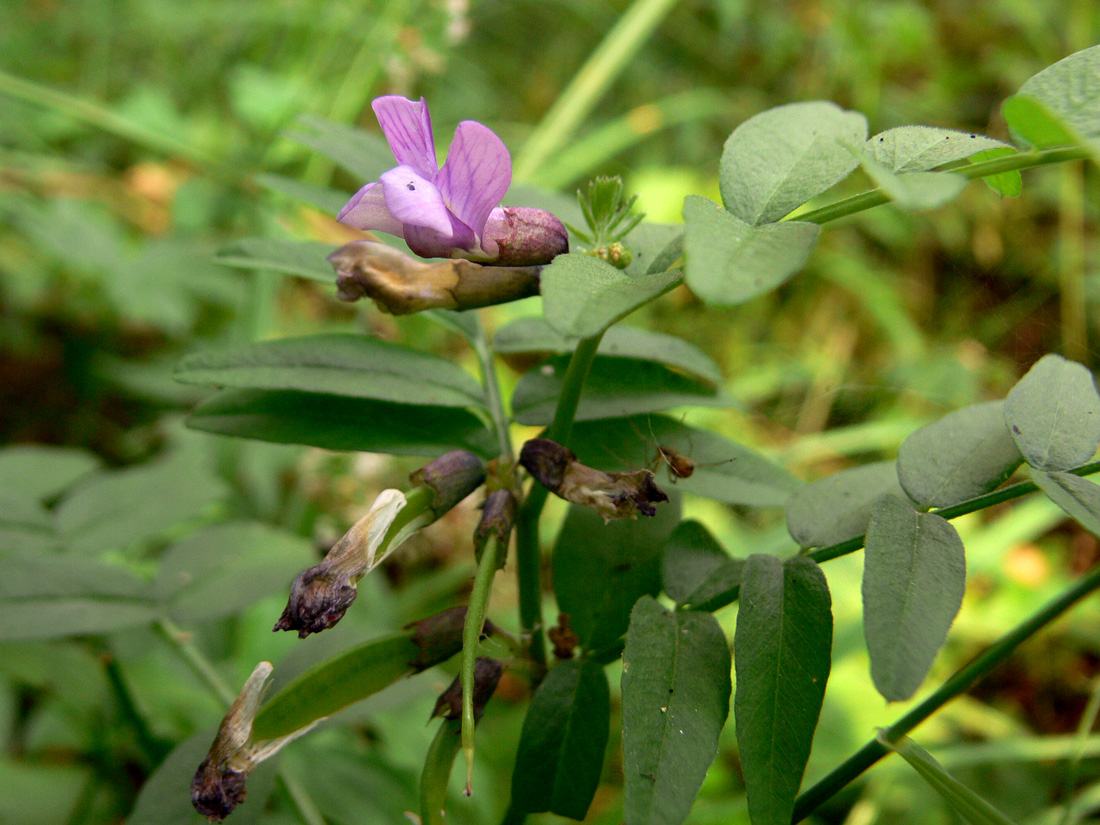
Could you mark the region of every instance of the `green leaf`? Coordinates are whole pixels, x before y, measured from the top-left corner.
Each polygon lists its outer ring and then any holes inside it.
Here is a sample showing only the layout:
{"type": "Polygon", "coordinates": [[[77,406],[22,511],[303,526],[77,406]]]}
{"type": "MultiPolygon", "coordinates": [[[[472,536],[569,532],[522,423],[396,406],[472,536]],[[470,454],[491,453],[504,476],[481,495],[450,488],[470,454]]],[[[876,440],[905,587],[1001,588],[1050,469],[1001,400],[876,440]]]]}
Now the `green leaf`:
{"type": "Polygon", "coordinates": [[[682,277],[679,270],[660,270],[652,273],[633,275],[630,270],[620,270],[606,262],[582,252],[557,256],[541,273],[540,280],[544,317],[549,325],[563,335],[573,338],[592,337],[641,306],[678,286],[682,277]]]}
{"type": "Polygon", "coordinates": [[[417,657],[418,649],[412,642],[412,631],[406,631],[376,639],[348,650],[306,671],[269,698],[257,712],[252,734],[256,741],[274,739],[294,732],[316,720],[330,715],[385,688],[406,674],[415,670],[408,664],[417,657]]]}
{"type": "Polygon", "coordinates": [[[731,687],[729,646],[718,623],[710,613],[671,613],[649,596],[641,598],[633,610],[623,658],[622,693],[624,785],[624,819],[632,825],[677,825],[686,819],[699,788],[718,749],[718,738],[728,714],[731,687]]]}
{"type": "Polygon", "coordinates": [[[888,167],[865,155],[860,158],[863,169],[875,184],[899,207],[909,210],[921,210],[937,208],[955,199],[966,187],[969,182],[964,176],[946,172],[929,172],[921,171],[896,174],[888,167]]]}
{"type": "Polygon", "coordinates": [[[605,525],[601,516],[590,508],[572,505],[556,541],[552,563],[554,590],[560,610],[570,615],[570,627],[580,638],[581,644],[590,651],[603,649],[614,643],[626,632],[635,602],[643,595],[656,595],[660,589],[661,550],[680,519],[679,497],[657,506],[657,514],[651,518],[613,520],[605,525]]]}
{"type": "MultiPolygon", "coordinates": [[[[1022,191],[1022,176],[1018,170],[983,176],[984,182],[991,188],[1003,197],[1019,197],[1022,191]]],[[[1003,149],[991,149],[972,155],[969,159],[970,163],[974,164],[1018,153],[1015,148],[1005,148],[1003,149]]]]}
{"type": "Polygon", "coordinates": [[[666,464],[658,455],[657,446],[669,447],[690,459],[696,467],[690,478],[673,480],[681,490],[727,503],[761,507],[782,507],[802,483],[777,464],[747,447],[707,431],[687,426],[682,421],[659,415],[639,416],[578,423],[574,429],[576,452],[582,462],[607,471],[618,471],[648,466],[662,473],[666,464]]]}
{"type": "Polygon", "coordinates": [[[287,390],[408,404],[455,407],[484,406],[484,395],[481,385],[469,374],[447,359],[373,337],[347,334],[324,334],[270,341],[221,351],[203,351],[186,356],[176,368],[175,377],[182,382],[255,390],[287,390]]]}
{"type": "Polygon", "coordinates": [[[423,310],[420,315],[434,321],[440,325],[463,336],[468,340],[475,340],[483,331],[476,311],[456,311],[441,309],[423,310]]]}
{"type": "Polygon", "coordinates": [[[146,597],[146,584],[122,567],[99,563],[80,557],[36,554],[12,555],[4,557],[4,576],[0,577],[0,640],[7,641],[108,633],[119,629],[150,623],[159,615],[156,604],[146,597]]]}
{"type": "Polygon", "coordinates": [[[97,553],[110,549],[125,549],[161,536],[170,528],[199,518],[210,504],[228,494],[228,487],[213,473],[204,456],[194,452],[180,451],[164,459],[130,468],[96,474],[75,488],[56,508],[56,523],[66,548],[83,553],[97,553]]]}
{"type": "Polygon", "coordinates": [[[1016,95],[1007,99],[1002,105],[1002,114],[1012,133],[1029,146],[1039,149],[1077,145],[1081,143],[1081,138],[1041,101],[1025,95],[1016,95]]]}
{"type": "Polygon", "coordinates": [[[737,127],[725,143],[720,165],[721,200],[732,215],[751,226],[775,222],[845,178],[858,164],[842,143],[859,145],[867,140],[867,120],[861,113],[846,111],[830,102],[803,102],[780,106],[754,116],[737,127]]]}
{"type": "Polygon", "coordinates": [[[265,595],[286,590],[296,574],[317,562],[312,543],[306,539],[256,523],[238,522],[207,527],[172,545],[162,555],[154,585],[156,593],[165,601],[169,615],[178,622],[190,623],[231,615],[265,595]]]}
{"type": "Polygon", "coordinates": [[[898,449],[897,475],[908,496],[925,507],[945,507],[991,491],[1005,481],[1024,460],[1005,424],[1004,401],[994,401],[974,405],[951,413],[911,434],[898,449]]]}
{"type": "Polygon", "coordinates": [[[335,285],[336,276],[326,257],[335,250],[334,246],[317,242],[267,238],[244,238],[221,248],[217,252],[216,261],[225,266],[236,268],[266,270],[302,277],[335,285]]]}
{"type": "Polygon", "coordinates": [[[295,132],[287,134],[289,138],[308,147],[329,158],[363,184],[378,180],[383,172],[387,171],[396,165],[396,161],[386,141],[381,136],[350,126],[325,120],[315,116],[303,115],[298,120],[311,131],[295,132]]]}
{"type": "Polygon", "coordinates": [[[662,581],[665,592],[679,603],[682,609],[707,611],[731,603],[736,597],[741,582],[744,560],[729,557],[701,523],[686,520],[678,526],[666,544],[662,563],[662,581]]]}
{"type": "Polygon", "coordinates": [[[339,213],[349,200],[348,193],[339,190],[304,182],[298,179],[272,173],[260,173],[252,179],[259,185],[297,201],[311,205],[324,212],[334,216],[339,213]]]}
{"type": "Polygon", "coordinates": [[[746,302],[779,286],[803,267],[818,237],[820,226],[810,222],[790,221],[751,226],[702,197],[690,195],[684,201],[686,280],[691,290],[703,300],[713,305],[728,306],[746,302]]]}
{"type": "MultiPolygon", "coordinates": [[[[716,363],[694,344],[675,336],[621,324],[609,328],[601,339],[598,354],[611,357],[625,357],[658,362],[714,384],[719,384],[724,380],[716,363]]],[[[493,348],[500,354],[531,354],[546,357],[569,354],[576,348],[577,339],[571,339],[557,332],[542,318],[521,318],[498,330],[493,339],[493,348]]]]}
{"type": "Polygon", "coordinates": [[[978,153],[997,148],[1007,149],[1009,153],[1015,153],[1015,149],[1008,144],[979,134],[969,133],[935,127],[913,125],[900,127],[881,132],[868,140],[863,146],[864,153],[893,172],[926,171],[973,156],[978,153]]]}
{"type": "Polygon", "coordinates": [[[1089,532],[1100,537],[1100,486],[1088,479],[1066,472],[1048,472],[1029,466],[1029,472],[1033,480],[1053,502],[1089,532]]]}
{"type": "Polygon", "coordinates": [[[871,675],[877,689],[889,702],[909,699],[923,681],[961,605],[965,587],[966,565],[963,543],[951,523],[938,515],[914,512],[910,504],[892,496],[884,496],[876,506],[866,535],[863,583],[864,633],[871,660],[871,675]]]}
{"type": "Polygon", "coordinates": [[[798,788],[806,765],[829,674],[832,631],[831,601],[825,577],[816,563],[805,557],[794,557],[784,563],[772,557],[754,553],[745,563],[734,645],[737,652],[735,709],[736,731],[746,787],[749,814],[754,825],[789,825],[798,788]]]}
{"type": "Polygon", "coordinates": [[[1100,46],[1092,46],[1069,56],[1036,74],[1022,85],[1019,94],[1038,100],[1076,134],[1088,138],[1100,137],[1100,46]]]}
{"type": "Polygon", "coordinates": [[[938,793],[959,816],[972,825],[1012,825],[1012,821],[973,791],[948,774],[944,769],[930,754],[907,737],[897,743],[893,743],[880,736],[879,740],[883,746],[901,755],[929,785],[932,789],[938,793]]]}
{"type": "Polygon", "coordinates": [[[1092,374],[1085,366],[1056,355],[1046,355],[1038,361],[1010,392],[1005,401],[1005,420],[1020,451],[1030,466],[1043,470],[1067,470],[1087,462],[1094,454],[1100,441],[1100,400],[1092,374]]]}
{"type": "Polygon", "coordinates": [[[455,759],[461,747],[461,719],[449,720],[444,718],[427,752],[421,775],[420,788],[420,815],[422,825],[445,825],[445,807],[450,777],[455,759]]]}
{"type": "Polygon", "coordinates": [[[188,417],[188,426],[199,430],[272,442],[304,444],[332,450],[378,452],[406,455],[435,456],[456,449],[468,449],[484,457],[496,456],[496,440],[481,419],[464,409],[400,404],[292,391],[272,392],[245,390],[231,390],[218,393],[198,405],[188,417]]]}
{"type": "Polygon", "coordinates": [[[787,505],[788,532],[801,547],[829,546],[863,535],[866,531],[874,505],[883,494],[892,494],[904,499],[905,493],[899,481],[895,462],[876,462],[844,470],[800,488],[791,498],[787,505]]]}
{"type": "Polygon", "coordinates": [[[60,538],[56,531],[52,514],[36,499],[22,495],[13,488],[0,488],[0,554],[11,552],[19,553],[44,552],[58,548],[60,544],[60,538]]]}
{"type": "Polygon", "coordinates": [[[512,779],[512,809],[522,813],[550,812],[577,820],[584,819],[599,783],[609,731],[610,698],[607,680],[602,667],[593,662],[569,660],[557,664],[536,691],[523,724],[512,779]]]}
{"type": "Polygon", "coordinates": [[[41,445],[19,445],[0,448],[0,488],[16,491],[22,496],[39,501],[54,498],[83,476],[100,467],[101,463],[96,456],[82,449],[41,445]]]}
{"type": "MultiPolygon", "coordinates": [[[[651,412],[682,406],[735,406],[735,402],[708,382],[703,382],[675,371],[655,362],[623,358],[596,357],[586,379],[576,417],[577,421],[618,417],[651,412]]],[[[528,372],[519,379],[512,398],[512,410],[516,422],[527,425],[546,425],[552,421],[569,361],[568,356],[551,360],[528,372]]]]}

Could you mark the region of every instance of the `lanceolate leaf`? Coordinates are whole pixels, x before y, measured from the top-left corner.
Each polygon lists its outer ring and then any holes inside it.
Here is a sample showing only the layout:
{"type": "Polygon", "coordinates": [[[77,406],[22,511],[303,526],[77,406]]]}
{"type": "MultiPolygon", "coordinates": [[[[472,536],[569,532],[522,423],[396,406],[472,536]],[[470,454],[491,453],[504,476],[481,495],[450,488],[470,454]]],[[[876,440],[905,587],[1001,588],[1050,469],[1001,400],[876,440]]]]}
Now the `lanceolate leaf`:
{"type": "Polygon", "coordinates": [[[915,512],[910,504],[892,496],[885,496],[876,506],[866,535],[863,585],[864,633],[871,659],[871,674],[876,687],[889,702],[908,699],[919,687],[944,641],[948,630],[961,605],[965,587],[966,568],[963,544],[951,523],[937,515],[915,512]]]}
{"type": "Polygon", "coordinates": [[[347,450],[425,456],[434,456],[463,447],[487,458],[496,455],[496,440],[483,422],[470,412],[459,408],[400,404],[312,393],[285,391],[225,390],[200,403],[188,417],[188,426],[200,430],[279,443],[304,444],[334,450],[347,450]]]}
{"type": "Polygon", "coordinates": [[[751,555],[745,564],[735,639],[736,685],[735,708],[736,730],[746,787],[749,814],[754,825],[789,825],[795,799],[807,761],[829,673],[832,632],[831,602],[827,584],[819,567],[807,557],[796,557],[784,563],[772,556],[751,555]]]}
{"type": "Polygon", "coordinates": [[[473,377],[447,359],[373,337],[341,334],[326,334],[264,342],[224,351],[203,351],[183,358],[175,372],[176,379],[183,382],[256,390],[290,390],[409,404],[462,407],[485,405],[482,388],[473,377]]]}
{"type": "Polygon", "coordinates": [[[787,506],[788,531],[801,547],[827,546],[849,540],[865,533],[874,504],[884,493],[906,498],[898,479],[895,462],[877,462],[841,471],[802,487],[792,497],[787,506]]]}
{"type": "Polygon", "coordinates": [[[302,277],[335,285],[335,273],[326,258],[336,247],[327,244],[279,239],[257,238],[245,238],[217,250],[217,263],[236,268],[268,270],[284,274],[302,277]]]}
{"type": "Polygon", "coordinates": [[[57,447],[41,445],[16,445],[0,449],[0,489],[11,489],[28,498],[38,500],[49,499],[59,494],[80,478],[99,467],[101,463],[97,457],[82,449],[57,447]]]}
{"type": "Polygon", "coordinates": [[[716,569],[732,560],[702,524],[693,520],[680,522],[666,542],[662,562],[662,582],[665,592],[680,604],[716,569]]]}
{"type": "Polygon", "coordinates": [[[1018,94],[1036,99],[1057,116],[1077,134],[1083,137],[1100,137],[1100,46],[1092,46],[1069,56],[1043,70],[1024,83],[1018,94]]]}
{"type": "Polygon", "coordinates": [[[1033,480],[1053,502],[1090,532],[1100,538],[1100,486],[1088,479],[1069,473],[1052,471],[1046,472],[1032,467],[1028,469],[1033,480]]]}
{"type": "Polygon", "coordinates": [[[679,499],[675,498],[657,507],[657,515],[651,518],[615,520],[605,525],[600,515],[590,508],[571,506],[556,543],[552,563],[555,595],[561,610],[570,615],[570,625],[588,650],[600,650],[614,643],[626,632],[635,602],[643,595],[656,595],[660,589],[660,565],[661,551],[680,518],[679,499]]]}
{"type": "Polygon", "coordinates": [[[678,825],[686,818],[718,746],[718,737],[727,716],[731,687],[729,646],[717,622],[710,613],[671,613],[650,597],[641,598],[633,610],[623,661],[622,692],[624,779],[624,820],[632,825],[678,825]]]}
{"type": "Polygon", "coordinates": [[[1088,461],[1094,454],[1100,441],[1100,401],[1091,371],[1081,365],[1056,355],[1046,355],[1035,364],[1010,392],[1005,402],[1005,419],[1020,451],[1029,465],[1041,470],[1054,471],[1071,469],[1088,461]]]}
{"type": "Polygon", "coordinates": [[[684,209],[685,228],[686,280],[691,290],[703,300],[713,305],[728,306],[744,303],[779,286],[803,267],[816,241],[820,228],[817,224],[799,221],[787,221],[754,226],[723,210],[707,199],[692,195],[685,198],[684,209]]]}
{"type": "Polygon", "coordinates": [[[553,668],[535,693],[523,725],[512,780],[512,806],[514,810],[530,813],[547,811],[577,820],[584,819],[598,785],[609,733],[610,697],[604,669],[592,661],[562,661],[553,668]]]}
{"type": "MultiPolygon", "coordinates": [[[[586,380],[576,416],[578,421],[618,417],[663,410],[679,406],[734,406],[733,400],[710,383],[681,374],[655,362],[623,358],[596,357],[586,380]]],[[[529,425],[546,425],[552,421],[569,361],[568,357],[560,357],[533,369],[520,378],[512,398],[512,411],[517,422],[529,425]]]]}
{"type": "Polygon", "coordinates": [[[268,740],[284,736],[383,689],[414,669],[408,664],[416,659],[419,649],[413,644],[410,630],[370,641],[343,653],[306,671],[268,699],[257,712],[253,728],[253,736],[256,741],[268,740]]]}
{"type": "Polygon", "coordinates": [[[867,120],[861,113],[845,111],[830,102],[808,102],[783,105],[756,115],[737,127],[726,142],[720,165],[720,182],[723,203],[732,215],[752,226],[778,221],[797,207],[841,181],[856,167],[857,162],[842,144],[860,145],[867,140],[867,120]]]}
{"type": "Polygon", "coordinates": [[[667,462],[659,458],[658,446],[671,447],[693,463],[694,471],[689,478],[676,480],[675,484],[681,490],[727,503],[761,507],[782,507],[802,483],[778,464],[749,448],[708,431],[692,427],[677,419],[659,415],[640,415],[630,417],[580,423],[574,428],[576,451],[582,462],[607,471],[618,471],[646,466],[654,468],[662,478],[667,477],[667,462]]]}
{"type": "Polygon", "coordinates": [[[1004,402],[996,401],[974,405],[951,413],[911,434],[898,449],[897,474],[901,484],[911,499],[927,507],[946,507],[993,490],[1007,479],[1022,462],[1023,458],[1005,423],[1004,402]]]}
{"type": "Polygon", "coordinates": [[[299,121],[310,131],[289,133],[288,137],[311,148],[331,159],[361,182],[377,181],[382,173],[393,167],[394,157],[386,141],[380,136],[344,124],[336,123],[312,116],[302,116],[299,121]]]}
{"type": "Polygon", "coordinates": [[[421,775],[420,790],[420,815],[422,825],[445,825],[445,806],[449,781],[454,761],[461,747],[461,719],[450,720],[444,719],[427,753],[421,775]]]}
{"type": "Polygon", "coordinates": [[[1007,144],[983,135],[925,126],[904,126],[885,131],[870,138],[863,146],[864,153],[894,172],[926,171],[966,158],[980,152],[996,148],[1007,148],[1011,153],[1016,151],[1007,144]]]}

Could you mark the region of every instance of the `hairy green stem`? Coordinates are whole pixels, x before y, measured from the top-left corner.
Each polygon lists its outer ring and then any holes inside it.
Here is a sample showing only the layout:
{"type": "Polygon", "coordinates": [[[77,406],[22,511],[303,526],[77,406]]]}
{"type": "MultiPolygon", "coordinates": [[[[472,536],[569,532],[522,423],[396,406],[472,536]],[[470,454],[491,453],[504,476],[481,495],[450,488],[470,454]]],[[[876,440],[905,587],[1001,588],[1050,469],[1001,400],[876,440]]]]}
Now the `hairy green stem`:
{"type": "Polygon", "coordinates": [[[568,142],[584,119],[675,4],[677,0],[635,0],[593,52],[532,133],[514,162],[514,178],[526,179],[568,142]]]}
{"type": "Polygon", "coordinates": [[[488,406],[498,441],[501,456],[508,464],[512,464],[514,459],[508,425],[508,419],[505,411],[492,349],[478,318],[477,333],[471,342],[479,362],[487,397],[488,406]]]}
{"type": "Polygon", "coordinates": [[[467,796],[472,793],[472,779],[474,755],[474,736],[475,722],[473,702],[475,667],[479,642],[484,624],[491,587],[495,574],[501,568],[502,554],[507,548],[498,541],[495,534],[490,533],[482,550],[463,628],[463,643],[460,675],[462,690],[461,744],[467,767],[465,791],[467,796]]]}
{"type": "MultiPolygon", "coordinates": [[[[539,484],[533,483],[516,519],[517,571],[521,627],[530,636],[529,653],[539,670],[546,670],[546,654],[541,601],[541,554],[538,521],[549,492],[539,484]]],[[[595,336],[581,340],[573,354],[566,372],[553,421],[545,436],[560,443],[568,442],[583,387],[603,334],[602,332],[595,336]]],[[[536,673],[536,681],[541,680],[541,674],[536,673]]]]}
{"type": "MultiPolygon", "coordinates": [[[[957,672],[927,698],[886,729],[882,735],[887,741],[896,742],[948,702],[973,686],[976,681],[1006,659],[1019,645],[1065,612],[1076,603],[1100,588],[1100,566],[1096,566],[1069,588],[1003,637],[957,672]]],[[[873,739],[796,800],[792,823],[798,823],[889,752],[877,739],[873,739]]]]}
{"type": "MultiPolygon", "coordinates": [[[[1020,153],[976,163],[957,169],[951,169],[952,173],[971,179],[976,179],[1010,171],[1016,171],[1051,164],[1087,159],[1090,155],[1087,149],[1080,147],[1061,147],[1047,150],[1020,153]]],[[[820,224],[843,218],[888,202],[889,198],[879,189],[861,193],[793,217],[794,220],[814,222],[820,224]]]]}

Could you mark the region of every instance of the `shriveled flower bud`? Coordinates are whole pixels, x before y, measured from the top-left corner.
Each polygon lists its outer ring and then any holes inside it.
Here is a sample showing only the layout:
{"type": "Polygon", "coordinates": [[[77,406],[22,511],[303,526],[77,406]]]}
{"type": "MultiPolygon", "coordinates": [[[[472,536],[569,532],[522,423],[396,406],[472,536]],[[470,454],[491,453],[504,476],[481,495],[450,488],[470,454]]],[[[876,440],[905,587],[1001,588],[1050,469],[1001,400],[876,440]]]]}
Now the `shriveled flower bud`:
{"type": "Polygon", "coordinates": [[[448,512],[483,483],[487,475],[482,461],[474,454],[465,450],[456,450],[445,454],[410,474],[410,483],[429,487],[435,494],[431,504],[431,510],[436,519],[448,512]]]}
{"type": "Polygon", "coordinates": [[[465,310],[514,301],[538,294],[540,266],[487,266],[460,259],[426,262],[418,260],[382,243],[367,241],[353,241],[339,248],[327,257],[337,273],[337,296],[343,301],[355,301],[365,296],[371,298],[381,311],[396,315],[408,314],[434,308],[465,310]]]}
{"type": "MultiPolygon", "coordinates": [[[[495,690],[503,673],[503,663],[488,657],[479,657],[475,660],[474,675],[474,686],[472,700],[475,720],[480,719],[484,712],[485,707],[495,690]]],[[[440,696],[434,707],[431,718],[442,715],[445,719],[454,720],[461,718],[462,712],[462,693],[461,678],[459,675],[440,696]]]]}
{"type": "MultiPolygon", "coordinates": [[[[406,629],[416,627],[412,640],[419,650],[417,657],[408,663],[417,673],[449,659],[461,651],[463,642],[463,631],[468,609],[465,605],[447,609],[428,618],[406,625],[406,629]]],[[[482,639],[491,636],[496,628],[491,621],[485,620],[482,631],[482,639]]]]}
{"type": "MultiPolygon", "coordinates": [[[[500,489],[489,494],[483,506],[482,515],[474,534],[475,557],[479,563],[486,542],[490,536],[495,536],[502,548],[507,548],[516,515],[516,503],[514,495],[508,490],[500,489]]],[[[500,565],[503,567],[505,556],[502,551],[500,565]]]]}
{"type": "Polygon", "coordinates": [[[223,719],[211,748],[194,775],[191,786],[192,802],[197,811],[213,822],[220,822],[246,799],[246,779],[259,763],[275,754],[285,745],[312,729],[318,720],[286,736],[256,744],[252,743],[252,725],[273,666],[268,662],[261,662],[256,667],[223,719]]]}
{"type": "Polygon", "coordinates": [[[498,257],[492,262],[499,266],[526,266],[550,263],[556,255],[568,252],[568,235],[565,227],[559,219],[551,213],[534,207],[504,207],[491,212],[485,230],[485,238],[496,242],[499,249],[498,257]]]}
{"type": "Polygon", "coordinates": [[[287,606],[272,630],[295,630],[301,638],[336,625],[356,598],[358,580],[385,557],[377,557],[377,551],[397,514],[407,503],[405,494],[393,489],[382,492],[369,510],[332,548],[321,563],[299,574],[294,580],[287,606]]]}
{"type": "Polygon", "coordinates": [[[518,462],[542,485],[563,499],[593,508],[607,521],[619,518],[636,518],[638,514],[652,516],[656,514],[655,504],[669,500],[667,494],[656,485],[654,473],[647,469],[624,472],[607,473],[581,464],[571,450],[549,439],[537,438],[524,443],[518,462]]]}

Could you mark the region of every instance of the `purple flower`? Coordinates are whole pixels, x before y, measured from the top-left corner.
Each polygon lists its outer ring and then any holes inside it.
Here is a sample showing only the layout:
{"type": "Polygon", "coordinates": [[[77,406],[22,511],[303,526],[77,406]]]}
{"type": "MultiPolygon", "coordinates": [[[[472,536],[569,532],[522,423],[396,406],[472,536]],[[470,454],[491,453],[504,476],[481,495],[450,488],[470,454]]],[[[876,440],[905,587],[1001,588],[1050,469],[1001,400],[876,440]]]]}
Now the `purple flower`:
{"type": "Polygon", "coordinates": [[[458,124],[446,163],[438,168],[428,108],[423,98],[418,103],[396,95],[376,98],[371,105],[399,165],[359,190],[337,216],[339,221],[357,229],[384,232],[404,238],[410,249],[422,257],[464,258],[478,262],[511,265],[546,263],[567,248],[567,236],[563,225],[551,213],[531,208],[500,208],[499,203],[511,183],[511,160],[506,146],[488,127],[470,120],[458,124]]]}

